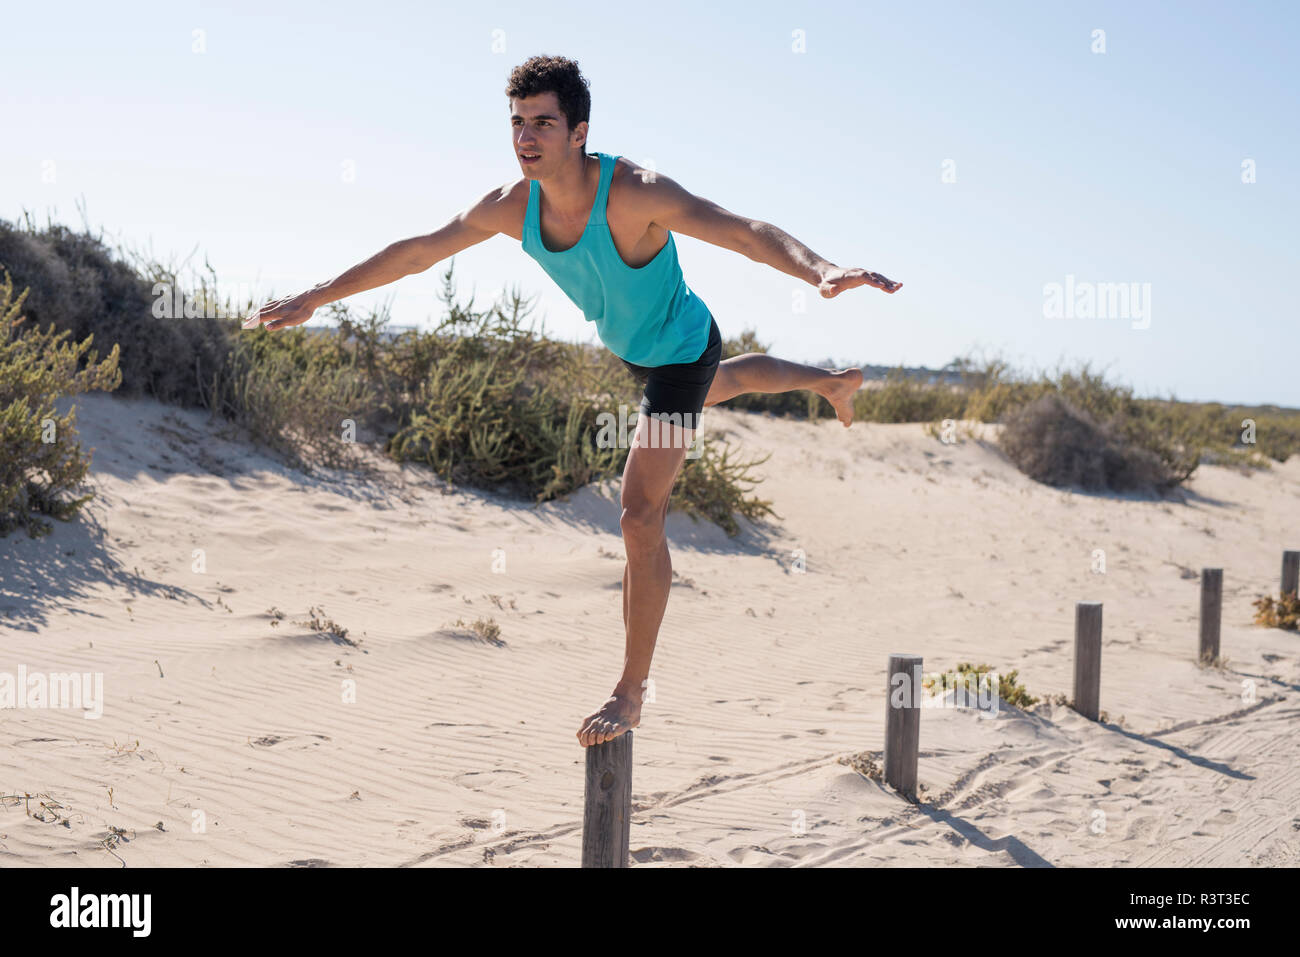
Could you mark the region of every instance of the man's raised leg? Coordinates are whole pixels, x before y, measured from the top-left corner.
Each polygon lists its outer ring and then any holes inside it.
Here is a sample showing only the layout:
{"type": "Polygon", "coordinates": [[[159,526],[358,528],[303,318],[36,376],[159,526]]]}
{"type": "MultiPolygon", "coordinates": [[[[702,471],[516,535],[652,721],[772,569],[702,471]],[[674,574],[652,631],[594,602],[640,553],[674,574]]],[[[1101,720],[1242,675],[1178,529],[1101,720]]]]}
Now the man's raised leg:
{"type": "Polygon", "coordinates": [[[810,390],[826,398],[835,410],[837,418],[845,427],[851,425],[853,418],[853,396],[861,386],[864,378],[861,369],[855,367],[839,371],[833,371],[797,363],[761,353],[748,353],[723,360],[719,365],[704,404],[708,407],[745,393],[776,393],[802,389],[810,390]]]}

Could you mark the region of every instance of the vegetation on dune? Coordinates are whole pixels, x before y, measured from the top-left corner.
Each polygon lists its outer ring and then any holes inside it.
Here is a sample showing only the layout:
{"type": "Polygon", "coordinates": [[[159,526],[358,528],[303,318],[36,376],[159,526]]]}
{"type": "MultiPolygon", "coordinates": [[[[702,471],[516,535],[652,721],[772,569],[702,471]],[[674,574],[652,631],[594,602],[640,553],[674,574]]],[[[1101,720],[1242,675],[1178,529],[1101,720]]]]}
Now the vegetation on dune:
{"type": "MultiPolygon", "coordinates": [[[[180,315],[172,319],[161,315],[173,299],[162,292],[180,287],[176,269],[149,261],[129,250],[115,257],[99,237],[54,223],[39,229],[29,220],[20,226],[0,219],[0,264],[12,273],[14,284],[26,294],[24,313],[34,326],[52,326],[79,342],[93,335],[103,348],[120,347],[121,395],[148,396],[179,405],[200,405],[199,377],[224,363],[238,322],[180,315]]],[[[215,311],[215,278],[199,280],[190,294],[198,310],[215,311]]]]}
{"type": "Polygon", "coordinates": [[[1294,591],[1280,593],[1277,600],[1267,595],[1258,597],[1253,603],[1256,610],[1254,623],[1267,627],[1291,630],[1300,630],[1300,600],[1294,591]]]}
{"type": "MultiPolygon", "coordinates": [[[[1099,491],[1149,490],[1161,494],[1185,483],[1201,463],[1224,464],[1251,469],[1267,468],[1272,461],[1282,462],[1300,449],[1300,410],[1183,402],[1172,399],[1135,397],[1130,387],[1112,381],[1086,363],[1030,374],[1013,370],[1004,359],[961,357],[950,364],[957,382],[927,382],[899,367],[888,372],[883,380],[868,381],[854,398],[855,421],[889,423],[926,423],[929,433],[941,439],[945,420],[1001,424],[997,443],[1016,467],[1036,480],[1059,487],[1072,486],[1099,491]]],[[[814,419],[834,417],[827,401],[807,391],[771,395],[753,394],[729,401],[727,407],[814,419]]],[[[741,339],[724,341],[724,356],[768,351],[748,330],[741,339]]]]}
{"type": "MultiPolygon", "coordinates": [[[[5,361],[0,367],[0,396],[5,462],[0,479],[0,529],[43,527],[31,515],[71,517],[88,497],[65,498],[85,473],[69,414],[56,422],[54,443],[35,441],[55,398],[97,388],[208,409],[300,468],[364,468],[364,447],[428,467],[449,482],[487,488],[541,502],[559,498],[591,482],[622,475],[635,423],[640,387],[608,349],[556,341],[523,322],[532,307],[516,290],[488,310],[457,302],[451,262],[442,277],[446,314],[431,330],[391,330],[385,310],[358,317],[340,302],[324,307],[314,324],[275,331],[241,329],[239,319],[261,302],[236,303],[221,294],[212,268],[193,277],[131,250],[115,254],[98,237],[51,224],[40,230],[29,221],[20,226],[0,221],[0,262],[13,276],[5,301],[5,361]],[[20,305],[32,326],[49,326],[45,333],[18,334],[20,305]],[[85,353],[92,340],[113,353],[101,363],[85,353]]],[[[957,382],[931,384],[897,369],[857,393],[853,404],[858,422],[926,422],[934,435],[945,419],[1000,423],[999,446],[1017,467],[1040,482],[1102,490],[1170,489],[1186,481],[1202,461],[1260,468],[1300,450],[1300,411],[1140,398],[1084,365],[1050,374],[1017,374],[1002,359],[954,361],[957,382]]],[[[682,467],[669,507],[739,533],[739,517],[756,522],[777,513],[755,494],[752,469],[767,459],[738,460],[725,441],[711,434],[707,424],[682,467]]],[[[804,390],[734,397],[725,407],[815,420],[835,417],[827,400],[804,390]]],[[[723,342],[723,358],[768,351],[751,329],[723,342]]]]}
{"type": "MultiPolygon", "coordinates": [[[[961,687],[977,694],[983,693],[984,676],[993,670],[989,664],[972,665],[968,662],[962,662],[957,665],[955,673],[939,673],[937,687],[934,678],[923,678],[922,685],[928,692],[939,694],[961,687]]],[[[1017,682],[1018,670],[1013,670],[1007,673],[998,675],[998,700],[1017,708],[1028,708],[1037,703],[1039,699],[1030,695],[1025,687],[1017,682]]]]}
{"type": "Polygon", "coordinates": [[[1149,488],[1162,492],[1187,480],[1199,462],[1198,449],[1168,440],[1167,434],[1150,424],[1140,412],[1128,418],[1120,412],[1100,420],[1058,393],[1046,393],[1008,413],[998,444],[1022,472],[1042,483],[1060,487],[1122,491],[1149,488]]]}
{"type": "MultiPolygon", "coordinates": [[[[623,472],[635,426],[640,387],[608,350],[553,340],[523,323],[531,305],[516,292],[484,311],[456,301],[452,263],[442,276],[446,316],[431,330],[390,331],[386,310],[358,317],[339,302],[318,311],[318,323],[276,331],[240,329],[239,318],[260,303],[234,303],[221,295],[214,273],[182,280],[179,270],[128,250],[129,265],[88,232],[79,235],[61,226],[16,226],[0,221],[0,263],[12,264],[17,283],[27,283],[27,310],[66,334],[91,336],[115,349],[101,372],[82,368],[65,354],[38,380],[26,375],[33,349],[54,349],[31,341],[3,369],[0,397],[23,387],[44,399],[104,385],[119,363],[121,392],[211,410],[299,469],[364,467],[363,446],[428,467],[448,481],[546,502],[623,472]]],[[[771,513],[770,504],[750,494],[752,462],[738,461],[725,441],[704,431],[696,451],[687,454],[669,507],[717,523],[735,536],[739,517],[757,520],[771,513]]],[[[6,426],[5,527],[28,523],[32,511],[71,517],[90,495],[62,505],[55,492],[82,479],[89,457],[55,468],[51,479],[36,481],[29,473],[57,453],[36,446],[33,426],[45,413],[9,411],[4,414],[26,424],[6,426]]],[[[64,442],[72,431],[59,426],[64,442]]]]}
{"type": "Polygon", "coordinates": [[[56,332],[52,324],[43,329],[21,327],[27,318],[21,312],[26,293],[15,298],[13,280],[6,270],[0,290],[0,536],[21,527],[32,537],[42,537],[53,528],[44,516],[67,520],[93,496],[89,493],[76,495],[90,465],[91,453],[82,450],[75,427],[75,405],[59,416],[54,400],[92,390],[112,391],[122,383],[117,345],[102,362],[92,348],[93,334],[78,343],[67,342],[69,331],[56,332]]]}

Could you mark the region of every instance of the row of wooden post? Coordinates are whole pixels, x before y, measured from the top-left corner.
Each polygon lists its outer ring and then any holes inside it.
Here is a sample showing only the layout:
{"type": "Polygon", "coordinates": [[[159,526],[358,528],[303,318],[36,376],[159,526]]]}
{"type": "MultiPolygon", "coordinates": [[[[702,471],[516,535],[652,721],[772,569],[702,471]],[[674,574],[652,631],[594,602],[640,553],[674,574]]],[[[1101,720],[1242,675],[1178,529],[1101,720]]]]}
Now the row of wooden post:
{"type": "MultiPolygon", "coordinates": [[[[1077,602],[1076,607],[1073,688],[1074,693],[1073,708],[1094,722],[1099,716],[1102,602],[1077,602]]],[[[910,798],[915,798],[920,710],[919,703],[912,700],[904,709],[887,705],[884,768],[884,782],[910,798]]],[[[1209,662],[1219,659],[1222,604],[1223,572],[1222,568],[1204,568],[1201,577],[1198,659],[1209,662]]],[[[890,655],[887,693],[892,692],[900,680],[920,683],[921,657],[913,655],[890,655]]],[[[1282,564],[1281,592],[1295,594],[1300,588],[1300,551],[1284,551],[1282,564]]]]}
{"type": "MultiPolygon", "coordinates": [[[[631,730],[607,742],[586,748],[586,763],[582,852],[582,867],[628,867],[632,764],[632,734],[631,730]]],[[[921,704],[916,693],[921,684],[922,656],[910,654],[889,655],[883,777],[886,784],[913,800],[916,796],[921,704]],[[902,684],[909,688],[900,705],[894,705],[892,697],[902,684]]],[[[1099,709],[1102,602],[1080,602],[1075,605],[1074,710],[1091,720],[1098,720],[1099,709]]],[[[1222,568],[1204,568],[1201,575],[1199,645],[1198,660],[1213,660],[1219,658],[1223,576],[1222,568]]],[[[1281,591],[1295,593],[1300,587],[1300,551],[1285,551],[1282,564],[1281,591]]]]}

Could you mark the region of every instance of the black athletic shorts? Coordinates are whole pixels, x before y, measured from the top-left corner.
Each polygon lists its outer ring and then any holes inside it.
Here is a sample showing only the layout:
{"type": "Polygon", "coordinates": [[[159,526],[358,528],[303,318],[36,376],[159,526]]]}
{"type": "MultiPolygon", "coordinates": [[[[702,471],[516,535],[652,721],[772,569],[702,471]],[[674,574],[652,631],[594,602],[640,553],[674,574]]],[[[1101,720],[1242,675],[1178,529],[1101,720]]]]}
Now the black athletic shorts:
{"type": "Polygon", "coordinates": [[[681,418],[665,420],[684,428],[697,429],[704,403],[721,359],[722,339],[717,323],[712,317],[708,342],[699,358],[694,362],[645,367],[622,360],[632,373],[645,386],[639,409],[640,414],[658,419],[675,414],[681,418]]]}

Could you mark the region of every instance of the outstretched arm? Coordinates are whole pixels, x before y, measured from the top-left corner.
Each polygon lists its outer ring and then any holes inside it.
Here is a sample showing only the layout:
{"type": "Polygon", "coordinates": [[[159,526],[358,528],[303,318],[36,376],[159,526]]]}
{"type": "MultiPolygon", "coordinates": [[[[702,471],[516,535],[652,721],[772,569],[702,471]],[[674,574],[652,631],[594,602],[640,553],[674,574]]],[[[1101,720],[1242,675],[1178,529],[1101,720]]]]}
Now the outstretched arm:
{"type": "Polygon", "coordinates": [[[312,318],[315,309],[337,300],[393,282],[408,275],[424,271],[439,262],[503,230],[502,199],[505,190],[493,190],[432,233],[395,242],[360,264],[352,267],[333,279],[296,294],[263,305],[244,320],[243,329],[262,325],[271,330],[303,324],[312,318]]]}
{"type": "Polygon", "coordinates": [[[772,224],[737,215],[708,200],[690,193],[669,177],[657,172],[641,176],[635,192],[640,196],[653,222],[663,227],[737,252],[816,286],[823,298],[832,298],[847,289],[867,284],[892,294],[903,285],[879,274],[859,268],[841,268],[819,256],[792,236],[772,224]]]}

